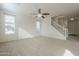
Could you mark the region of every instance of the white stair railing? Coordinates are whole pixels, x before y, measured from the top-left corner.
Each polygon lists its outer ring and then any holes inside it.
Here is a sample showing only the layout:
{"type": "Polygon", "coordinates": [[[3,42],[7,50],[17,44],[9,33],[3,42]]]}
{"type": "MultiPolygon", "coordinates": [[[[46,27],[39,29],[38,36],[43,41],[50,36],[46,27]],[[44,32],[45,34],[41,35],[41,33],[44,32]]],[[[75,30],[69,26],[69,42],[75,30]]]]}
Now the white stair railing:
{"type": "Polygon", "coordinates": [[[51,25],[57,29],[55,30],[57,30],[65,36],[67,36],[68,29],[67,26],[67,20],[63,18],[59,19],[56,17],[55,18],[51,18],[51,25]],[[62,25],[59,24],[61,23],[57,23],[61,20],[63,21],[61,21],[62,25]]]}

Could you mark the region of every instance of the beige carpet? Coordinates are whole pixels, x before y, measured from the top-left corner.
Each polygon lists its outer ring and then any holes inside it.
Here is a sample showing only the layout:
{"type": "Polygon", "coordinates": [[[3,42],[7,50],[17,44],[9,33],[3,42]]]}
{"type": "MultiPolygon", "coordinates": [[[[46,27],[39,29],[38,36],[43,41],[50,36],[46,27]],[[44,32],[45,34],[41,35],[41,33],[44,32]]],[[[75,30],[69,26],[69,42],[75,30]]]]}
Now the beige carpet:
{"type": "Polygon", "coordinates": [[[45,37],[33,37],[35,38],[28,39],[18,40],[9,42],[1,43],[0,44],[0,55],[5,56],[3,55],[8,56],[65,56],[63,55],[68,56],[78,56],[79,54],[79,43],[77,42],[66,40],[62,40],[56,39],[45,37]]]}

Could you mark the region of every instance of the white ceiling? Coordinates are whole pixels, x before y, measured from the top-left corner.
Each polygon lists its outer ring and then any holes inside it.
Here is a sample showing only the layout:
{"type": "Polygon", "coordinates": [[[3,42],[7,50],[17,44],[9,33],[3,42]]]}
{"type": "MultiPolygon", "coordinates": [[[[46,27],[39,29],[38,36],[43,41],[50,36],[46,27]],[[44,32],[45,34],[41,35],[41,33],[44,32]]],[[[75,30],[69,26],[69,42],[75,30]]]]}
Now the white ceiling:
{"type": "Polygon", "coordinates": [[[17,11],[22,14],[31,15],[33,13],[37,13],[37,11],[40,7],[42,10],[42,12],[49,12],[52,16],[63,15],[78,15],[79,13],[79,4],[77,3],[21,3],[23,4],[19,4],[17,9],[19,9],[17,11]]]}
{"type": "Polygon", "coordinates": [[[17,4],[13,3],[0,3],[0,10],[1,10],[5,12],[9,12],[15,14],[16,12],[17,4]]]}
{"type": "MultiPolygon", "coordinates": [[[[11,5],[9,7],[11,11],[16,12],[22,14],[29,15],[33,15],[31,14],[37,13],[37,11],[40,7],[42,9],[42,13],[44,12],[48,12],[52,15],[51,16],[66,15],[69,15],[67,16],[72,15],[79,15],[79,3],[20,3],[16,4],[13,4],[17,6],[18,7],[14,8],[10,7],[11,5]]],[[[6,5],[7,7],[8,9],[8,5],[6,5]]],[[[12,4],[12,6],[13,6],[13,5],[12,4]]]]}

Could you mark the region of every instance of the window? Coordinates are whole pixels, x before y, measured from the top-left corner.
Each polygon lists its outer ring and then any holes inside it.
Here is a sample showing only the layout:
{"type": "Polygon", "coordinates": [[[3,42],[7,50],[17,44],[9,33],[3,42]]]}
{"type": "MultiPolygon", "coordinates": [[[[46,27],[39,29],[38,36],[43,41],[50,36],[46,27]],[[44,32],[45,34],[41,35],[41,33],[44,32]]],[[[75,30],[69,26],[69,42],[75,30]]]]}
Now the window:
{"type": "Polygon", "coordinates": [[[5,34],[13,34],[15,31],[15,16],[10,15],[6,14],[5,14],[4,18],[5,16],[4,20],[5,18],[5,34]]]}
{"type": "Polygon", "coordinates": [[[40,32],[40,27],[41,23],[40,25],[40,20],[36,20],[36,28],[37,32],[40,32]]]}
{"type": "Polygon", "coordinates": [[[40,22],[38,20],[36,23],[37,32],[40,32],[40,22]]]}

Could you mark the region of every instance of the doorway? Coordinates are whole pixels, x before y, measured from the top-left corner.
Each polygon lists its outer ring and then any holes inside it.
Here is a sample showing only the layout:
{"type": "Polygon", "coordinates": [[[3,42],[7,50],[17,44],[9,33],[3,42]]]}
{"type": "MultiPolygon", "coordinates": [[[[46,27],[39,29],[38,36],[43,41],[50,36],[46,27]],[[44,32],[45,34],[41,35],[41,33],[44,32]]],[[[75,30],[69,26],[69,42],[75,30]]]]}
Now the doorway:
{"type": "Polygon", "coordinates": [[[79,24],[79,20],[78,17],[74,17],[76,18],[70,18],[68,21],[68,39],[73,40],[78,40],[79,36],[78,32],[79,32],[78,28],[79,30],[78,22],[79,24]]]}

